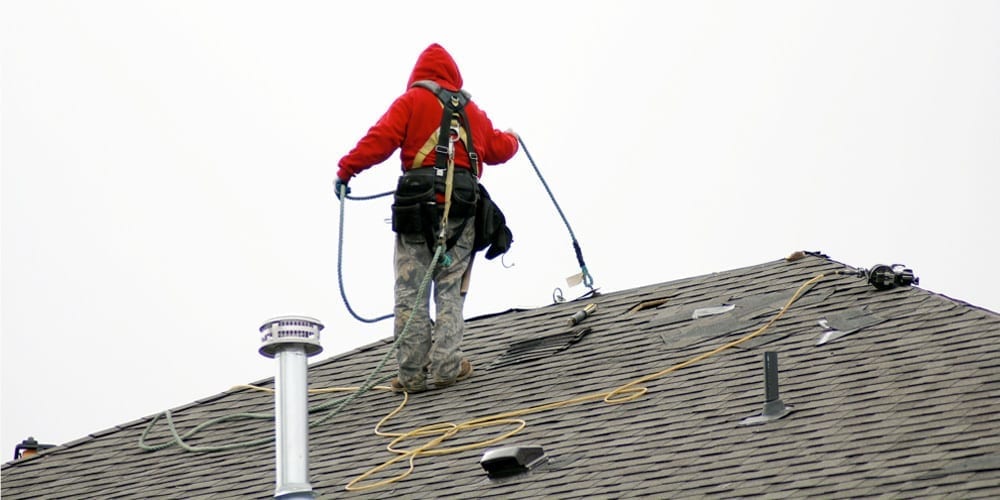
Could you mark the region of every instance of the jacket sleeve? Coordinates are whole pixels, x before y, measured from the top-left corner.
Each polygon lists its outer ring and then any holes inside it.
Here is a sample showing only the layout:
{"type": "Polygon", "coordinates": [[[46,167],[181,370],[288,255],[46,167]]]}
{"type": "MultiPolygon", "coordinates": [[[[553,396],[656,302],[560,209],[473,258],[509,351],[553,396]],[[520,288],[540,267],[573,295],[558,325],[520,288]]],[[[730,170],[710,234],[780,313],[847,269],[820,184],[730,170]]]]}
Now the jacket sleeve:
{"type": "Polygon", "coordinates": [[[403,95],[396,99],[389,108],[349,153],[339,160],[337,176],[345,182],[362,171],[387,160],[402,144],[405,134],[406,127],[411,111],[411,105],[403,95]]]}
{"type": "Polygon", "coordinates": [[[474,111],[480,115],[479,126],[479,132],[474,139],[479,142],[475,143],[476,149],[480,151],[483,163],[490,165],[502,164],[509,160],[517,153],[519,146],[517,138],[512,134],[495,129],[492,122],[485,113],[477,106],[474,111]]]}

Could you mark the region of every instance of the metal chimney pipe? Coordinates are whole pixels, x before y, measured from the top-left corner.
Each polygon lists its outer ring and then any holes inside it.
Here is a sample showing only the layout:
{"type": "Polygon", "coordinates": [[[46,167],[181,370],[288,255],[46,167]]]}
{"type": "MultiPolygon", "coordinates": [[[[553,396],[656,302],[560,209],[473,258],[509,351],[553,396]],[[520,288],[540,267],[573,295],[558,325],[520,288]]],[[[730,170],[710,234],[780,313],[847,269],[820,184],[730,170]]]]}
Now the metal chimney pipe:
{"type": "Polygon", "coordinates": [[[287,499],[314,499],[309,479],[308,452],[308,373],[307,358],[322,352],[319,336],[323,326],[318,320],[303,316],[282,316],[267,321],[260,328],[262,344],[258,352],[265,357],[278,359],[278,366],[275,383],[276,488],[274,498],[287,499]]]}

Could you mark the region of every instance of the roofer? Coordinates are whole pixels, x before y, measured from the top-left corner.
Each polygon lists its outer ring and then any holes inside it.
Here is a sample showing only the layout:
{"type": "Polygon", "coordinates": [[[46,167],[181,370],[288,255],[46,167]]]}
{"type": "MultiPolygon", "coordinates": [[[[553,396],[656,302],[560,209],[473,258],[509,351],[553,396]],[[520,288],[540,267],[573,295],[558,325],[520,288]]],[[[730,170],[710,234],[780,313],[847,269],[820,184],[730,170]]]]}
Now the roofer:
{"type": "MultiPolygon", "coordinates": [[[[518,152],[518,137],[511,131],[501,132],[462,89],[463,81],[457,64],[443,47],[435,43],[429,46],[420,54],[410,75],[406,91],[396,99],[351,151],[339,161],[336,186],[338,197],[349,192],[348,183],[357,173],[385,161],[399,148],[403,175],[399,178],[393,204],[393,230],[397,233],[395,241],[394,334],[398,339],[411,314],[415,315],[396,354],[400,372],[390,383],[394,391],[420,392],[433,386],[446,387],[473,374],[472,364],[462,355],[461,344],[464,328],[463,305],[473,254],[484,246],[478,240],[476,218],[477,200],[481,193],[488,198],[478,182],[483,164],[502,164],[518,152]],[[417,304],[420,284],[431,264],[435,266],[432,282],[436,316],[432,323],[429,313],[430,290],[417,304]],[[443,243],[447,247],[440,261],[432,264],[436,246],[443,243]]],[[[506,242],[495,243],[486,257],[491,258],[504,251],[510,242],[510,232],[504,227],[506,242]]]]}

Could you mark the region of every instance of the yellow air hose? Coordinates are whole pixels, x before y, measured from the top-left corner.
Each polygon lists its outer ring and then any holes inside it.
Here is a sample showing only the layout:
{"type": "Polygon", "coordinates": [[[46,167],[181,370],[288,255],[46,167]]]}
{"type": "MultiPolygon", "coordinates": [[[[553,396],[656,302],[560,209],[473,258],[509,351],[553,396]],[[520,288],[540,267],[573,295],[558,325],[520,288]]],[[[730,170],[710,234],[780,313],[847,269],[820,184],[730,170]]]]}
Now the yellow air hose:
{"type": "Polygon", "coordinates": [[[398,407],[380,420],[373,431],[376,435],[393,438],[386,449],[396,456],[358,476],[347,484],[345,489],[349,491],[360,491],[379,487],[404,479],[414,471],[416,458],[420,456],[435,456],[461,452],[493,445],[514,435],[527,426],[526,422],[519,417],[551,410],[585,402],[601,400],[608,404],[619,404],[629,402],[639,398],[649,391],[640,385],[697,363],[750,340],[764,333],[813,285],[824,278],[826,274],[819,274],[802,284],[776,315],[760,328],[742,337],[658,372],[643,376],[609,391],[590,394],[568,399],[468,420],[458,424],[447,422],[432,424],[401,433],[382,432],[381,428],[388,420],[402,411],[408,402],[408,394],[404,394],[404,399],[398,407]],[[494,438],[465,445],[446,448],[436,448],[444,441],[463,431],[492,426],[512,426],[513,428],[494,438]],[[396,476],[362,485],[357,484],[403,460],[408,460],[408,469],[396,476]],[[407,449],[396,446],[404,440],[434,436],[419,447],[407,449]]]}

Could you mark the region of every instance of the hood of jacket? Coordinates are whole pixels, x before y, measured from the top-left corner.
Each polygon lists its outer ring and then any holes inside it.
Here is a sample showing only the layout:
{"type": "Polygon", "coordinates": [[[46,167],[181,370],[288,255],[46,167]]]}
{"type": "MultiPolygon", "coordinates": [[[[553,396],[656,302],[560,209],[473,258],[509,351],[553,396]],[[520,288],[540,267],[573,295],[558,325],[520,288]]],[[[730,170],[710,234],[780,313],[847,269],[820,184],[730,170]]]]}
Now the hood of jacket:
{"type": "Polygon", "coordinates": [[[418,80],[432,80],[448,90],[456,91],[462,89],[463,80],[457,65],[451,55],[440,44],[432,43],[419,56],[410,75],[407,85],[408,90],[418,80]]]}

